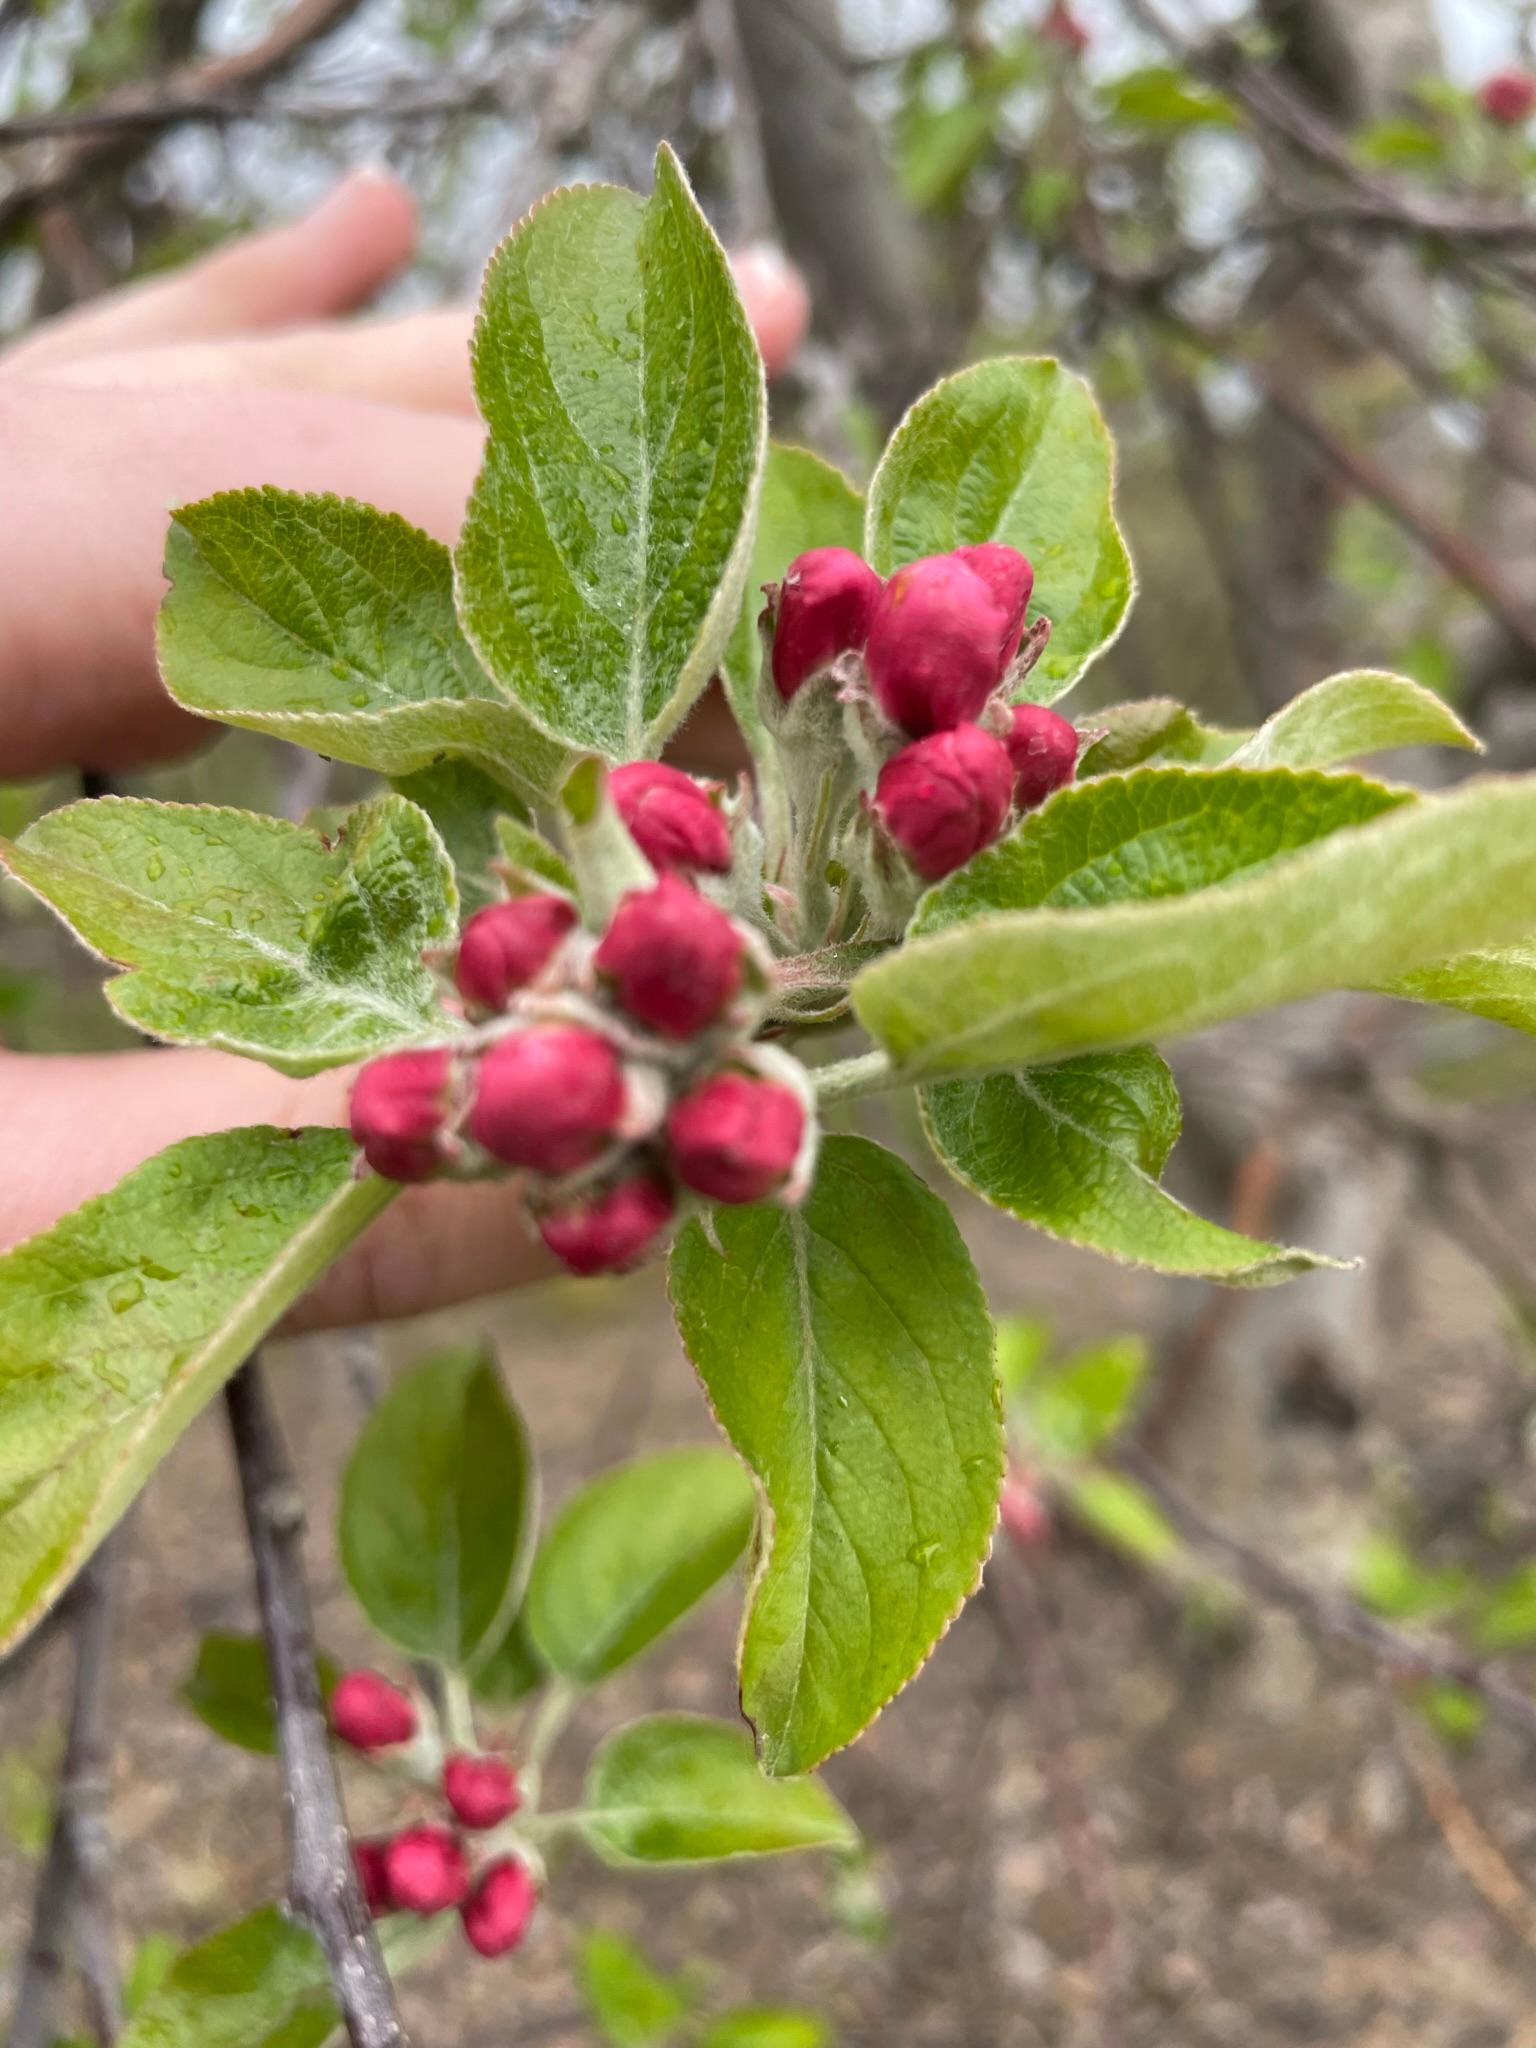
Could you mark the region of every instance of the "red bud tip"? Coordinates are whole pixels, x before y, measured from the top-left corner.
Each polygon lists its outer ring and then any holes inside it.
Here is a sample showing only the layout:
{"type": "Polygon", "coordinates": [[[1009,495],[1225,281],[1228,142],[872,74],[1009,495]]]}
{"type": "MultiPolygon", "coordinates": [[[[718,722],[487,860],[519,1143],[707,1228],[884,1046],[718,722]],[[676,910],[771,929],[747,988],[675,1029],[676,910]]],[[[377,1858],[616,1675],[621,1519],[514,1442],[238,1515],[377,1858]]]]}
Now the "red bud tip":
{"type": "Polygon", "coordinates": [[[485,1958],[494,1958],[512,1951],[522,1941],[537,1905],[537,1891],[532,1874],[524,1863],[509,1858],[489,1866],[460,1910],[466,1936],[474,1948],[485,1958]]]}
{"type": "Polygon", "coordinates": [[[335,1686],[330,1702],[331,1724],[339,1740],[364,1753],[408,1742],[416,1732],[417,1716],[412,1699],[374,1671],[358,1670],[344,1674],[335,1686]]]}
{"type": "Polygon", "coordinates": [[[1030,561],[1015,548],[998,541],[959,547],[953,551],[955,558],[963,563],[984,583],[1008,620],[1002,651],[1003,668],[1012,662],[1019,649],[1034,583],[1034,573],[1030,561]]]}
{"type": "Polygon", "coordinates": [[[705,789],[685,773],[659,762],[639,761],[621,766],[609,775],[609,788],[616,806],[636,845],[658,872],[697,870],[726,874],[732,865],[732,848],[727,823],[705,789]]]}
{"type": "Polygon", "coordinates": [[[921,878],[933,882],[952,872],[999,836],[1008,818],[1012,793],[1012,768],[1003,744],[977,726],[965,725],[913,743],[886,763],[878,779],[874,804],[887,830],[921,878]]]}
{"type": "Polygon", "coordinates": [[[539,892],[485,907],[471,916],[464,928],[455,965],[455,983],[469,1011],[494,1015],[504,1010],[510,997],[539,976],[576,920],[576,908],[564,897],[539,892]]]}
{"type": "Polygon", "coordinates": [[[728,1071],[715,1076],[675,1103],[667,1122],[667,1140],[673,1170],[687,1188],[721,1203],[754,1203],[768,1198],[786,1183],[799,1153],[805,1130],[805,1110],[793,1090],[775,1082],[728,1071]]]}
{"type": "Polygon", "coordinates": [[[353,1844],[353,1859],[369,1913],[376,1918],[390,1911],[393,1903],[389,1888],[387,1861],[388,1841],[381,1838],[355,1840],[353,1844]]]}
{"type": "Polygon", "coordinates": [[[671,1189],[656,1175],[645,1170],[596,1195],[586,1196],[543,1215],[538,1226],[545,1245],[571,1272],[584,1276],[627,1271],[640,1263],[672,1221],[675,1204],[671,1189]]]}
{"type": "Polygon", "coordinates": [[[854,551],[840,547],[823,547],[803,553],[789,564],[779,588],[772,644],[772,675],[779,695],[788,702],[812,676],[825,671],[840,654],[863,648],[882,589],[881,578],[854,551]]]}
{"type": "Polygon", "coordinates": [[[1010,1539],[1021,1548],[1035,1547],[1050,1535],[1050,1518],[1048,1510],[1037,1491],[1022,1476],[1011,1472],[1005,1480],[1000,1501],[1000,1521],[1010,1539]]]}
{"type": "Polygon", "coordinates": [[[448,1161],[442,1141],[451,1107],[452,1058],[445,1048],[386,1055],[363,1066],[354,1084],[350,1104],[350,1130],[371,1168],[384,1177],[401,1182],[423,1181],[436,1175],[448,1161]]]}
{"type": "Polygon", "coordinates": [[[462,1826],[476,1831],[495,1827],[517,1810],[521,1801],[516,1775],[503,1759],[493,1756],[458,1754],[448,1757],[443,1772],[443,1793],[450,1808],[462,1826]]]}
{"type": "Polygon", "coordinates": [[[915,737],[951,729],[977,718],[1003,676],[1012,620],[981,575],[954,555],[927,557],[898,570],[887,583],[870,630],[865,656],[872,693],[886,714],[901,729],[915,737]]]}
{"type": "Polygon", "coordinates": [[[492,1045],[480,1063],[468,1128],[474,1140],[499,1161],[553,1175],[566,1174],[592,1162],[612,1140],[625,1108],[625,1085],[619,1057],[607,1039],[582,1027],[557,1026],[516,1032],[492,1045]]]}
{"type": "Polygon", "coordinates": [[[1068,0],[1053,0],[1040,31],[1043,38],[1061,44],[1074,53],[1080,53],[1090,45],[1089,31],[1077,19],[1068,0]]]}
{"type": "Polygon", "coordinates": [[[596,970],[611,981],[618,1002],[631,1016],[664,1036],[684,1040],[716,1023],[741,986],[744,939],[730,917],[678,877],[668,875],[651,890],[632,891],[623,898],[595,955],[596,970]]]}
{"type": "Polygon", "coordinates": [[[1058,789],[1070,783],[1076,774],[1078,735],[1073,725],[1045,706],[1021,705],[1012,708],[1010,728],[1003,741],[1013,767],[1015,804],[1024,811],[1036,808],[1058,789]]]}
{"type": "Polygon", "coordinates": [[[1517,67],[1510,67],[1495,74],[1485,81],[1478,93],[1479,103],[1485,115],[1498,125],[1512,127],[1523,126],[1536,110],[1536,75],[1517,67]]]}
{"type": "Polygon", "coordinates": [[[460,1904],[470,1889],[470,1868],[463,1847],[448,1828],[427,1824],[404,1831],[385,1846],[385,1867],[390,1900],[396,1908],[429,1916],[460,1904]]]}

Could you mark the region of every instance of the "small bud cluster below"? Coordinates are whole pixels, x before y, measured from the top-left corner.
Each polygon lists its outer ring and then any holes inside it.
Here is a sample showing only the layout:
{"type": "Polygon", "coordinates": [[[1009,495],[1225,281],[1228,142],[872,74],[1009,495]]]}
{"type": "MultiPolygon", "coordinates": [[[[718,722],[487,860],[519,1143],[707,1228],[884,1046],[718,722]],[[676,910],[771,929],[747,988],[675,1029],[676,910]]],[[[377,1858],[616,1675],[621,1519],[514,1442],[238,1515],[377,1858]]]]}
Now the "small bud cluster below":
{"type": "MultiPolygon", "coordinates": [[[[538,1882],[530,1865],[521,1856],[493,1853],[477,1866],[472,1839],[501,1827],[515,1815],[521,1803],[517,1774],[501,1756],[459,1753],[448,1756],[441,1771],[440,1792],[452,1820],[417,1822],[390,1836],[358,1839],[352,1851],[368,1909],[377,1917],[402,1911],[428,1917],[457,1909],[467,1940],[482,1955],[490,1959],[508,1953],[523,1941],[538,1901],[538,1882]]],[[[412,1699],[374,1671],[349,1671],[337,1684],[329,1706],[334,1733],[346,1745],[369,1755],[409,1744],[419,1733],[419,1715],[412,1699]]]]}

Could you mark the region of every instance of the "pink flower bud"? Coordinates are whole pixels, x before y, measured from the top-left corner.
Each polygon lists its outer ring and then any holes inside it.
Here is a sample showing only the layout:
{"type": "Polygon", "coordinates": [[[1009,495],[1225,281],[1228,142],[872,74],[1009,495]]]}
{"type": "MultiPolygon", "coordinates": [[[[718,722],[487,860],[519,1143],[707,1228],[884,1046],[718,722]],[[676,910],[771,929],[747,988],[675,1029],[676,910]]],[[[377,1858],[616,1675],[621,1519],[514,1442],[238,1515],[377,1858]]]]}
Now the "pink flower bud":
{"type": "Polygon", "coordinates": [[[744,938],[730,917],[676,876],[664,876],[655,888],[625,894],[595,954],[596,970],[611,981],[618,1002],[631,1016],[667,1037],[685,1040],[715,1023],[742,986],[744,938]]]}
{"type": "Polygon", "coordinates": [[[491,1015],[505,1010],[510,996],[530,983],[540,974],[576,922],[575,905],[555,894],[537,893],[486,906],[471,917],[464,928],[455,965],[455,983],[469,1010],[491,1015]]]}
{"type": "Polygon", "coordinates": [[[350,1130],[371,1168],[383,1176],[403,1183],[433,1178],[449,1161],[445,1138],[451,1107],[452,1055],[444,1048],[390,1054],[365,1064],[354,1083],[350,1105],[350,1130]]]}
{"type": "Polygon", "coordinates": [[[732,865],[732,846],[726,822],[704,788],[685,773],[659,762],[637,761],[615,769],[608,778],[611,796],[635,844],[658,872],[693,869],[726,874],[732,865]]]}
{"type": "Polygon", "coordinates": [[[1053,0],[1040,31],[1043,38],[1059,43],[1074,53],[1081,53],[1090,43],[1089,31],[1078,21],[1067,0],[1053,0]]]}
{"type": "Polygon", "coordinates": [[[1029,560],[1015,548],[999,541],[957,547],[953,552],[986,586],[1006,616],[1008,622],[1002,649],[1003,668],[1012,662],[1019,649],[1034,583],[1034,572],[1029,560]]]}
{"type": "Polygon", "coordinates": [[[672,1220],[675,1204],[671,1189],[656,1173],[645,1169],[598,1193],[583,1195],[562,1207],[545,1212],[539,1223],[540,1234],[549,1250],[572,1272],[583,1276],[626,1271],[640,1263],[672,1220]]]}
{"type": "Polygon", "coordinates": [[[523,1938],[537,1905],[537,1891],[532,1874],[523,1862],[507,1858],[489,1866],[460,1910],[466,1937],[483,1957],[495,1958],[516,1948],[523,1938]]]}
{"type": "Polygon", "coordinates": [[[416,1732],[417,1716],[414,1704],[408,1696],[372,1670],[356,1670],[343,1675],[334,1688],[330,1703],[330,1719],[336,1735],[352,1748],[368,1752],[408,1742],[416,1732]]]}
{"type": "Polygon", "coordinates": [[[1011,1470],[1004,1482],[1000,1502],[1000,1518],[1002,1526],[1012,1541],[1021,1548],[1031,1548],[1045,1541],[1050,1533],[1050,1516],[1047,1506],[1035,1488],[1018,1472],[1011,1470]]]}
{"type": "Polygon", "coordinates": [[[863,648],[883,585],[877,573],[853,551],[840,547],[822,547],[805,552],[791,562],[778,589],[772,646],[772,675],[779,695],[788,702],[812,676],[825,671],[840,654],[863,648]]]}
{"type": "Polygon", "coordinates": [[[443,1793],[456,1818],[465,1827],[477,1831],[495,1827],[517,1810],[521,1802],[516,1775],[503,1759],[493,1756],[458,1754],[448,1757],[443,1772],[443,1793]]]}
{"type": "Polygon", "coordinates": [[[908,734],[919,736],[950,729],[977,718],[1001,680],[1012,621],[981,576],[954,555],[927,557],[898,570],[887,582],[870,629],[865,655],[871,690],[887,717],[908,734]]]}
{"type": "Polygon", "coordinates": [[[426,1915],[438,1913],[463,1902],[470,1887],[470,1867],[463,1847],[449,1828],[425,1823],[402,1832],[386,1845],[385,1856],[386,1878],[390,1900],[396,1908],[426,1915]]]}
{"type": "Polygon", "coordinates": [[[1004,744],[976,726],[964,725],[913,743],[885,763],[876,786],[875,807],[889,833],[919,876],[933,882],[955,870],[999,836],[1008,819],[1012,792],[1012,769],[1004,744]]]}
{"type": "Polygon", "coordinates": [[[493,1044],[480,1062],[468,1129],[474,1140],[499,1161],[551,1175],[566,1174],[590,1163],[613,1140],[625,1110],[626,1095],[622,1065],[612,1044],[595,1032],[575,1025],[517,1031],[493,1044]]]}
{"type": "Polygon", "coordinates": [[[1014,769],[1014,801],[1022,811],[1038,807],[1048,797],[1075,777],[1079,735],[1070,723],[1045,706],[1019,705],[1012,708],[1010,727],[1002,740],[1014,769]]]}
{"type": "Polygon", "coordinates": [[[391,1911],[393,1903],[389,1888],[387,1862],[388,1840],[381,1838],[355,1840],[353,1844],[353,1859],[368,1909],[375,1918],[391,1911]]]}
{"type": "Polygon", "coordinates": [[[677,1101],[669,1116],[666,1129],[671,1162],[679,1179],[691,1190],[720,1203],[752,1203],[766,1199],[786,1183],[799,1153],[805,1130],[804,1105],[791,1089],[779,1083],[734,1072],[719,1073],[677,1101]]]}
{"type": "Polygon", "coordinates": [[[1479,90],[1478,99],[1483,112],[1491,120],[1500,126],[1517,127],[1525,124],[1536,110],[1536,75],[1517,67],[1509,67],[1489,77],[1479,90]]]}

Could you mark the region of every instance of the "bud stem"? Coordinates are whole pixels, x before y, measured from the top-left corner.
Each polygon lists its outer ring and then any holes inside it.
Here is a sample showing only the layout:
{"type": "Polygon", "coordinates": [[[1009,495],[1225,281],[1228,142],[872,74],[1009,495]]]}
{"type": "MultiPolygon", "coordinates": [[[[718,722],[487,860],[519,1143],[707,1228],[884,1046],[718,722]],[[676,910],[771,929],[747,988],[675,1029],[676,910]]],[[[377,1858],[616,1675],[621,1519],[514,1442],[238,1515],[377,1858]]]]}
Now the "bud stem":
{"type": "Polygon", "coordinates": [[[875,1050],[812,1070],[811,1079],[818,1104],[822,1106],[889,1089],[901,1084],[888,1055],[882,1050],[875,1050]]]}

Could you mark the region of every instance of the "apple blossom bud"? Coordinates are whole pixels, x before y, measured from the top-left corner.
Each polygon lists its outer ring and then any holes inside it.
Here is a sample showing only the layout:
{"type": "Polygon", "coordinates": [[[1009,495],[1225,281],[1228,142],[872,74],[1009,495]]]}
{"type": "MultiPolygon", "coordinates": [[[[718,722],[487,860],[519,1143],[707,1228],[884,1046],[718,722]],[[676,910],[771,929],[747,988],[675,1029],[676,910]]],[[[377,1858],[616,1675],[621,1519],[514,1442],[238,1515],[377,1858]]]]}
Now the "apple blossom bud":
{"type": "Polygon", "coordinates": [[[390,1894],[387,1863],[388,1842],[385,1838],[357,1839],[352,1846],[353,1859],[367,1906],[373,1916],[378,1917],[391,1910],[393,1902],[390,1894]]]}
{"type": "Polygon", "coordinates": [[[936,881],[956,869],[999,836],[1008,818],[1012,792],[1012,768],[1002,742],[974,725],[964,725],[913,743],[888,761],[879,776],[874,805],[887,831],[923,880],[936,881]]]}
{"type": "Polygon", "coordinates": [[[626,1271],[640,1263],[672,1221],[675,1207],[674,1195],[665,1181],[651,1169],[644,1169],[597,1193],[580,1195],[570,1202],[546,1212],[539,1221],[540,1234],[547,1248],[572,1272],[583,1276],[626,1271]]]}
{"type": "Polygon", "coordinates": [[[1090,34],[1077,18],[1068,0],[1053,0],[1041,27],[1042,38],[1061,44],[1074,54],[1080,53],[1090,45],[1090,34]]]}
{"type": "Polygon", "coordinates": [[[1010,1471],[1004,1482],[1000,1500],[1000,1522],[1009,1537],[1019,1548],[1031,1548],[1046,1540],[1051,1528],[1049,1511],[1036,1488],[1018,1471],[1010,1471]]]}
{"type": "Polygon", "coordinates": [[[465,1898],[470,1886],[470,1867],[463,1847],[449,1828],[425,1823],[402,1832],[387,1844],[385,1855],[386,1880],[391,1903],[398,1908],[429,1916],[457,1905],[465,1898]]]}
{"type": "Polygon", "coordinates": [[[658,872],[693,869],[726,874],[732,866],[732,848],[728,826],[704,787],[682,772],[658,761],[636,761],[613,770],[608,779],[611,797],[636,845],[658,872]]]}
{"type": "Polygon", "coordinates": [[[495,1756],[456,1754],[447,1759],[443,1774],[443,1793],[457,1820],[467,1829],[482,1830],[495,1827],[517,1810],[521,1802],[516,1774],[504,1760],[495,1756]]]}
{"type": "Polygon", "coordinates": [[[387,1178],[404,1183],[433,1178],[450,1160],[446,1131],[451,1110],[453,1061],[447,1049],[435,1048],[387,1055],[365,1064],[354,1083],[350,1104],[350,1130],[372,1170],[387,1178]]]}
{"type": "Polygon", "coordinates": [[[1482,112],[1499,126],[1516,127],[1524,125],[1536,110],[1536,75],[1517,67],[1509,67],[1490,76],[1479,89],[1478,98],[1482,112]]]}
{"type": "Polygon", "coordinates": [[[1002,740],[1014,769],[1014,801],[1020,810],[1032,810],[1075,777],[1079,741],[1075,727],[1045,706],[1019,705],[1012,708],[1009,728],[1002,740]]]}
{"type": "Polygon", "coordinates": [[[626,1111],[624,1072],[614,1047],[595,1031],[576,1026],[555,1026],[518,1031],[493,1043],[480,1062],[468,1129],[475,1142],[501,1162],[557,1176],[589,1164],[612,1142],[626,1111]]]}
{"type": "Polygon", "coordinates": [[[1030,561],[1015,548],[999,541],[957,547],[953,552],[987,587],[1008,621],[1002,649],[1002,664],[1005,669],[1018,653],[1034,582],[1034,573],[1030,561]]]}
{"type": "Polygon", "coordinates": [[[626,893],[594,955],[597,972],[611,981],[618,1002],[634,1018],[667,1037],[684,1040],[716,1023],[742,985],[745,939],[731,918],[680,878],[667,875],[654,888],[626,893]]]}
{"type": "Polygon", "coordinates": [[[1011,621],[984,579],[954,555],[928,557],[901,568],[887,582],[870,629],[865,657],[872,694],[888,718],[914,738],[950,729],[977,718],[1002,678],[1011,621]]]}
{"type": "Polygon", "coordinates": [[[537,1890],[531,1870],[519,1860],[507,1859],[489,1865],[460,1911],[466,1937],[483,1957],[495,1958],[516,1948],[523,1938],[537,1905],[537,1890]]]}
{"type": "Polygon", "coordinates": [[[353,1749],[368,1752],[409,1742],[417,1730],[417,1710],[408,1696],[377,1673],[366,1669],[345,1673],[336,1684],[330,1700],[330,1719],[336,1735],[353,1749]]]}
{"type": "Polygon", "coordinates": [[[842,547],[823,547],[804,552],[789,564],[777,593],[772,646],[772,677],[781,698],[788,702],[811,677],[826,670],[842,653],[863,649],[883,586],[877,573],[853,551],[842,547]]]}
{"type": "Polygon", "coordinates": [[[684,1185],[711,1200],[726,1203],[751,1203],[765,1200],[785,1185],[796,1162],[805,1132],[805,1109],[797,1095],[781,1084],[732,1071],[715,1075],[676,1102],[667,1121],[667,1140],[672,1167],[684,1185]]]}
{"type": "Polygon", "coordinates": [[[514,993],[531,983],[544,969],[577,919],[576,907],[565,897],[539,892],[486,906],[466,921],[453,971],[456,985],[469,1011],[485,1014],[501,1013],[514,993]]]}

